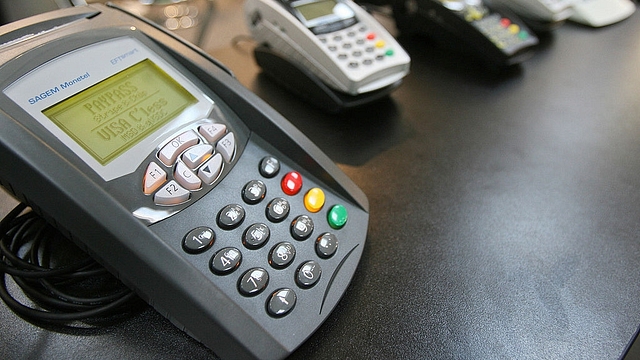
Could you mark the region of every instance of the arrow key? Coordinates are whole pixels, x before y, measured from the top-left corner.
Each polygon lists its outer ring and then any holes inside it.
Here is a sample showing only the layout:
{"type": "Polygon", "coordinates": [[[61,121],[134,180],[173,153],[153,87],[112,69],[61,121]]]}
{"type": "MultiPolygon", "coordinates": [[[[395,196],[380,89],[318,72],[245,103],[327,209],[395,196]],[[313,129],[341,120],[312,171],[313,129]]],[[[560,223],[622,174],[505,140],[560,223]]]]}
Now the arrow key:
{"type": "Polygon", "coordinates": [[[222,168],[222,156],[218,153],[217,153],[204,163],[202,167],[198,171],[198,175],[204,182],[208,184],[212,184],[216,179],[220,173],[222,168]]]}

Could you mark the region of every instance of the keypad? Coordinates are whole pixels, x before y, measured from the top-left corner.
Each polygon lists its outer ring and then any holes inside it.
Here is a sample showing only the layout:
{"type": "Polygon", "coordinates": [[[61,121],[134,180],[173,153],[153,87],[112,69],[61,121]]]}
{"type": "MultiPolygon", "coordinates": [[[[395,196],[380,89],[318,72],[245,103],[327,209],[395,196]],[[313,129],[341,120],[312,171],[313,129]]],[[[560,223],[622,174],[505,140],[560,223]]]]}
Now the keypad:
{"type": "Polygon", "coordinates": [[[527,40],[532,36],[528,32],[517,24],[512,22],[511,20],[496,13],[486,14],[480,11],[466,15],[465,19],[475,27],[500,49],[507,49],[518,45],[527,40]]]}
{"type": "MultiPolygon", "coordinates": [[[[212,276],[232,280],[235,285],[235,291],[249,301],[260,301],[268,316],[275,318],[284,317],[294,311],[297,303],[305,299],[299,295],[315,287],[322,279],[323,266],[334,267],[328,263],[340,250],[337,231],[347,225],[347,210],[342,204],[327,205],[324,191],[318,187],[304,188],[305,180],[300,172],[290,170],[277,177],[282,165],[276,157],[266,156],[254,164],[257,177],[235,185],[240,203],[231,203],[212,210],[214,227],[206,223],[187,232],[182,239],[182,249],[190,256],[206,256],[212,276]],[[216,244],[220,234],[227,236],[222,244],[216,244]],[[271,285],[273,275],[279,275],[279,282],[271,285]],[[288,284],[282,284],[283,274],[288,274],[288,284]]],[[[183,149],[190,158],[198,158],[205,149],[194,149],[194,155],[183,149]]],[[[206,132],[214,132],[209,127],[206,132]]]]}
{"type": "Polygon", "coordinates": [[[365,68],[372,68],[376,63],[380,63],[387,57],[394,55],[394,49],[390,47],[387,42],[376,33],[371,30],[364,24],[359,23],[350,27],[327,34],[319,35],[319,39],[324,45],[331,56],[338,60],[338,62],[352,69],[365,68]]]}
{"type": "Polygon", "coordinates": [[[182,204],[192,199],[192,194],[214,184],[226,164],[231,164],[237,147],[234,133],[229,131],[226,125],[211,120],[200,123],[170,139],[159,149],[155,161],[149,162],[143,176],[143,182],[142,192],[146,195],[152,195],[154,203],[161,206],[173,206],[182,204]]]}

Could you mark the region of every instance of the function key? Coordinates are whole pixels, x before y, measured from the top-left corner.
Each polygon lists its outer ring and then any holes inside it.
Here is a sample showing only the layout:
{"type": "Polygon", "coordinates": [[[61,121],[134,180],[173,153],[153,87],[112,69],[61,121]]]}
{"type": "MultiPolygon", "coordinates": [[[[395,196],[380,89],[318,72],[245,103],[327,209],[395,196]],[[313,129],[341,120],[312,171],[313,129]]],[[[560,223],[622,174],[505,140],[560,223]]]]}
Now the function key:
{"type": "Polygon", "coordinates": [[[346,224],[348,217],[348,213],[346,209],[343,205],[338,204],[333,206],[329,211],[327,219],[330,226],[335,229],[340,229],[346,224]]]}
{"type": "Polygon", "coordinates": [[[242,197],[245,202],[252,205],[258,203],[263,200],[266,194],[266,185],[262,181],[256,180],[252,180],[245,185],[242,191],[242,197]]]}
{"type": "Polygon", "coordinates": [[[181,157],[185,164],[192,169],[194,169],[211,156],[213,152],[213,147],[208,144],[201,144],[189,148],[185,151],[181,157]]]}
{"type": "Polygon", "coordinates": [[[209,123],[200,126],[198,130],[201,135],[208,141],[211,143],[217,142],[226,132],[226,126],[222,124],[216,123],[209,123]]]}
{"type": "Polygon", "coordinates": [[[235,144],[235,137],[233,133],[229,133],[221,139],[216,146],[216,151],[221,154],[226,162],[230,162],[234,154],[236,145],[235,144]]]}
{"type": "Polygon", "coordinates": [[[203,181],[209,184],[213,183],[220,173],[222,168],[222,156],[219,154],[214,154],[198,171],[198,177],[203,181]]]}
{"type": "Polygon", "coordinates": [[[180,160],[176,165],[174,173],[174,177],[181,185],[190,190],[196,190],[200,188],[202,184],[202,182],[198,176],[182,162],[180,160]]]}
{"type": "Polygon", "coordinates": [[[259,167],[259,171],[261,175],[267,178],[271,178],[277,175],[280,169],[280,164],[279,160],[272,156],[265,156],[261,161],[259,167]]]}
{"type": "Polygon", "coordinates": [[[299,287],[308,288],[313,286],[319,281],[322,272],[321,267],[316,261],[311,260],[305,262],[297,269],[295,279],[295,280],[299,287]]]}
{"type": "Polygon", "coordinates": [[[282,179],[281,183],[281,187],[284,193],[291,196],[295,195],[301,190],[303,183],[301,174],[295,171],[291,171],[285,175],[282,179]]]}
{"type": "Polygon", "coordinates": [[[288,266],[292,262],[295,257],[296,253],[295,247],[291,243],[287,242],[280,242],[273,247],[270,252],[268,258],[269,263],[272,267],[280,269],[288,266]]]}
{"type": "Polygon", "coordinates": [[[197,135],[193,130],[189,130],[177,136],[167,143],[160,151],[158,155],[159,159],[166,165],[169,166],[173,165],[180,153],[181,153],[188,148],[198,143],[199,139],[197,135]]]}
{"type": "Polygon", "coordinates": [[[218,214],[217,218],[217,222],[219,227],[226,230],[230,230],[235,228],[239,226],[243,221],[245,217],[245,210],[241,205],[237,204],[229,204],[222,209],[218,214]]]}
{"type": "Polygon", "coordinates": [[[226,247],[216,252],[211,259],[210,264],[210,270],[215,273],[219,275],[229,274],[235,270],[240,264],[242,259],[242,255],[240,251],[236,248],[230,247],[226,247]]]}
{"type": "Polygon", "coordinates": [[[242,241],[244,246],[250,249],[257,249],[261,247],[269,240],[270,236],[270,232],[269,227],[265,224],[261,223],[257,223],[250,226],[246,229],[243,235],[242,241]]]}
{"type": "Polygon", "coordinates": [[[270,315],[276,317],[281,317],[287,315],[294,307],[296,303],[297,298],[295,292],[290,289],[284,288],[276,291],[270,296],[267,302],[267,310],[270,315]]]}
{"type": "Polygon", "coordinates": [[[280,198],[275,198],[267,205],[266,214],[267,218],[272,222],[280,222],[284,220],[288,215],[290,210],[290,206],[287,200],[280,198]]]}
{"type": "Polygon", "coordinates": [[[212,228],[202,226],[204,227],[198,227],[190,231],[184,238],[182,244],[184,250],[189,253],[194,254],[201,253],[205,251],[212,246],[215,240],[215,234],[212,228]]]}
{"type": "Polygon", "coordinates": [[[144,194],[148,195],[152,193],[160,187],[167,179],[167,172],[156,163],[152,162],[147,166],[143,180],[143,190],[144,194]]]}
{"type": "Polygon", "coordinates": [[[304,205],[306,209],[310,212],[315,213],[321,210],[325,203],[325,195],[323,191],[319,188],[312,188],[305,194],[304,199],[304,205]]]}
{"type": "Polygon", "coordinates": [[[325,233],[317,238],[315,246],[316,253],[322,258],[328,258],[334,255],[336,251],[338,246],[338,242],[337,237],[333,234],[329,233],[325,233]]]}
{"type": "Polygon", "coordinates": [[[309,216],[305,215],[300,215],[291,223],[291,227],[290,231],[293,238],[297,240],[304,240],[308,238],[312,233],[314,229],[314,225],[312,220],[309,216]]]}
{"type": "Polygon", "coordinates": [[[240,279],[238,285],[239,292],[243,295],[248,296],[254,296],[260,293],[265,289],[267,285],[269,280],[269,276],[266,270],[262,268],[252,268],[245,272],[240,279]]]}
{"type": "Polygon", "coordinates": [[[190,199],[190,191],[179,185],[175,180],[171,180],[171,181],[162,187],[160,189],[154,196],[154,202],[159,205],[169,205],[167,206],[182,204],[190,199]]]}

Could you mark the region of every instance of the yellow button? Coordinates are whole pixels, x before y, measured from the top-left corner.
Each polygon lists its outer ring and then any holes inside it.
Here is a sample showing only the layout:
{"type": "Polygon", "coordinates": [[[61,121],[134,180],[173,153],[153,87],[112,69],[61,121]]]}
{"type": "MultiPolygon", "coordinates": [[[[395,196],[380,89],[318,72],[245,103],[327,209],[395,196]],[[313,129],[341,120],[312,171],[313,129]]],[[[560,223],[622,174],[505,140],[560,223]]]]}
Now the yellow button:
{"type": "Polygon", "coordinates": [[[520,30],[520,28],[519,26],[515,24],[510,24],[508,28],[509,32],[513,34],[518,34],[520,30]]]}
{"type": "Polygon", "coordinates": [[[312,188],[305,194],[304,198],[304,202],[305,208],[309,211],[314,213],[320,211],[323,206],[325,202],[325,195],[323,191],[319,188],[312,188]]]}
{"type": "Polygon", "coordinates": [[[384,47],[386,43],[382,40],[379,40],[375,42],[375,46],[378,48],[380,48],[384,47]]]}

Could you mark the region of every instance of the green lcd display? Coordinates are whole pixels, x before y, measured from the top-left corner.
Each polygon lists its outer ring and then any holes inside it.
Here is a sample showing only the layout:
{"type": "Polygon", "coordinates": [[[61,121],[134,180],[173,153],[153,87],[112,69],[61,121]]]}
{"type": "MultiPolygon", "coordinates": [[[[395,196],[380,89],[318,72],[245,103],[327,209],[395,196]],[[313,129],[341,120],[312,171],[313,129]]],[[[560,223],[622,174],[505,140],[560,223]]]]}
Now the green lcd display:
{"type": "Polygon", "coordinates": [[[334,8],[337,4],[337,2],[332,0],[328,0],[326,1],[321,1],[313,2],[301,5],[295,7],[306,20],[310,21],[317,18],[328,15],[332,15],[334,12],[334,8]]]}
{"type": "Polygon", "coordinates": [[[60,102],[44,110],[44,114],[100,163],[104,165],[122,154],[159,128],[173,119],[189,106],[197,102],[197,99],[149,59],[140,62],[60,102]]]}

